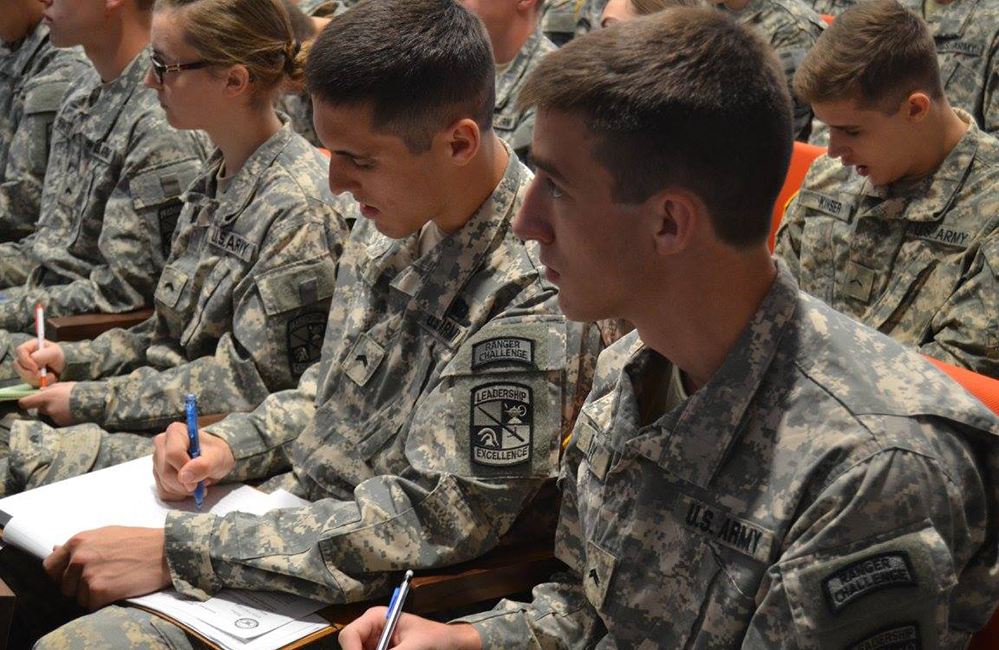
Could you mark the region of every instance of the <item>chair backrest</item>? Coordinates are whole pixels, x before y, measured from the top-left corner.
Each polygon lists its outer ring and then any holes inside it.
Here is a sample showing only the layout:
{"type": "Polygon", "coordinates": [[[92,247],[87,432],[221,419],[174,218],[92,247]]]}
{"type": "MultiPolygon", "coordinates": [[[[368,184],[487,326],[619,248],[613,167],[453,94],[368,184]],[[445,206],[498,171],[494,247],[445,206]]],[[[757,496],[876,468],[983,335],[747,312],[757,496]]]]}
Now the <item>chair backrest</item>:
{"type": "Polygon", "coordinates": [[[826,152],[827,148],[802,142],[794,141],[790,164],[784,184],[775,202],[772,220],[772,226],[769,241],[770,251],[774,248],[776,233],[779,227],[786,206],[795,193],[799,190],[812,163],[815,159],[826,152]]]}
{"type": "MultiPolygon", "coordinates": [[[[999,413],[999,380],[988,377],[938,360],[926,357],[934,364],[956,381],[994,412],[999,413]]],[[[996,650],[999,646],[999,611],[997,611],[990,622],[974,636],[967,650],[996,650]]]]}
{"type": "Polygon", "coordinates": [[[824,21],[828,24],[832,24],[834,20],[834,16],[826,14],[819,14],[823,21],[824,21]]]}

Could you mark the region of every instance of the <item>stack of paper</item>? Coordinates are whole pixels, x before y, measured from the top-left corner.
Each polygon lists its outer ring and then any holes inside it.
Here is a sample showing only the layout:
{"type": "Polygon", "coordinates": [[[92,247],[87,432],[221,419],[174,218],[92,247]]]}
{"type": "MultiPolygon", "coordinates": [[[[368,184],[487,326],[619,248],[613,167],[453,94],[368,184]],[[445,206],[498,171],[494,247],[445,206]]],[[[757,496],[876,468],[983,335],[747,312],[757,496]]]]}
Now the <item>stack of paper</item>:
{"type": "MultiPolygon", "coordinates": [[[[161,528],[170,509],[194,511],[193,500],[176,503],[163,502],[157,496],[152,471],[152,458],[140,459],[9,497],[0,500],[0,511],[12,517],[3,530],[3,541],[42,558],[78,532],[113,525],[161,528]]],[[[235,650],[273,650],[326,627],[328,623],[315,614],[324,604],[312,600],[281,593],[225,590],[205,602],[186,599],[171,589],[128,601],[144,608],[162,613],[224,648],[235,650]]],[[[204,503],[204,510],[219,516],[235,510],[259,515],[274,508],[302,506],[308,502],[284,491],[267,494],[248,486],[232,484],[210,487],[204,503]]]]}

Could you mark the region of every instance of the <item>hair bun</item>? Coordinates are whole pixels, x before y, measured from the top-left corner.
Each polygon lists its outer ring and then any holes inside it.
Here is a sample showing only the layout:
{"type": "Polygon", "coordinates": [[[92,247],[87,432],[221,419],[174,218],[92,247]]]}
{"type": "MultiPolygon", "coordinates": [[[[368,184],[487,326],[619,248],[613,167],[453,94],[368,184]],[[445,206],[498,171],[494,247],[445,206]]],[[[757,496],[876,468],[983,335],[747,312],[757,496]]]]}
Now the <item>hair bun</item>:
{"type": "Polygon", "coordinates": [[[286,52],[285,71],[289,73],[294,69],[296,60],[302,48],[302,44],[300,41],[296,40],[289,43],[286,52]]]}

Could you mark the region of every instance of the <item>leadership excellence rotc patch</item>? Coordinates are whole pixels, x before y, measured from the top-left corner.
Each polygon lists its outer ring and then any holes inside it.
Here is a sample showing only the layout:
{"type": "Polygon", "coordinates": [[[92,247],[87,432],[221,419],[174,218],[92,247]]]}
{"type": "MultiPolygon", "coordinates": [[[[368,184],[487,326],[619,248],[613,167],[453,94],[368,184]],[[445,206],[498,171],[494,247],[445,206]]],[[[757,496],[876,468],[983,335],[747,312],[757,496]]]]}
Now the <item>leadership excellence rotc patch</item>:
{"type": "Polygon", "coordinates": [[[289,321],[287,327],[289,364],[293,374],[300,375],[310,366],[319,361],[326,329],[328,314],[320,311],[314,311],[299,316],[289,321]]]}
{"type": "Polygon", "coordinates": [[[471,449],[473,462],[482,465],[498,467],[508,467],[528,462],[531,457],[534,411],[533,396],[530,387],[513,383],[491,383],[473,388],[471,394],[471,449]]]}

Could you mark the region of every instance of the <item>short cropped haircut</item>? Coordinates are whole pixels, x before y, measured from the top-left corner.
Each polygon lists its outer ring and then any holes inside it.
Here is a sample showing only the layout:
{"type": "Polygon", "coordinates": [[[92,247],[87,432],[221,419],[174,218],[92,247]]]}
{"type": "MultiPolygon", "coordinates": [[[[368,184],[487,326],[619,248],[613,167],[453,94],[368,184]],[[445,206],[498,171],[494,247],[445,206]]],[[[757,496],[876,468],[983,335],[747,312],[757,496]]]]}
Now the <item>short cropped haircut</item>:
{"type": "Polygon", "coordinates": [[[676,186],[696,194],[707,206],[717,237],[737,248],[764,241],[769,233],[773,205],[787,172],[792,145],[792,112],[785,77],[771,48],[751,30],[738,25],[730,16],[710,8],[674,8],[579,37],[545,58],[525,84],[519,103],[545,110],[580,112],[598,138],[592,154],[612,175],[614,201],[637,205],[662,190],[676,186]]]}
{"type": "Polygon", "coordinates": [[[472,118],[483,132],[491,131],[495,97],[495,72],[490,42],[479,19],[454,0],[364,0],[350,10],[334,18],[317,38],[311,51],[306,71],[307,88],[314,97],[332,106],[371,104],[375,128],[398,135],[415,154],[428,150],[436,133],[462,117],[472,118]]]}
{"type": "Polygon", "coordinates": [[[673,7],[693,7],[706,6],[706,0],[629,0],[632,7],[639,16],[649,15],[673,7]]]}
{"type": "Polygon", "coordinates": [[[894,0],[866,0],[844,11],[820,37],[797,70],[793,83],[794,92],[803,102],[816,103],[854,99],[863,108],[880,110],[889,114],[895,113],[904,98],[917,91],[925,92],[934,99],[942,99],[944,92],[941,81],[935,45],[926,23],[917,15],[894,0]]]}

